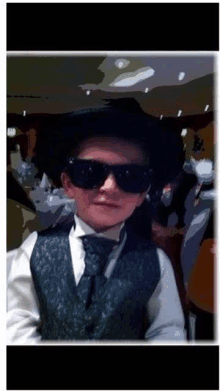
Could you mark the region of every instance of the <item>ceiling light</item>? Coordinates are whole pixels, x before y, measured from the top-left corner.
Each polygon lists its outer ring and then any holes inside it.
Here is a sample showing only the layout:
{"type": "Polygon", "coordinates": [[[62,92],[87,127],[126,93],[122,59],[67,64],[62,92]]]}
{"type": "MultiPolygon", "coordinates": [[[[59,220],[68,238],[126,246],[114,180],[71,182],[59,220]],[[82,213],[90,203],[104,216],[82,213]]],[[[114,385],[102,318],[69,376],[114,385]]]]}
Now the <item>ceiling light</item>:
{"type": "Polygon", "coordinates": [[[110,86],[117,87],[129,87],[134,85],[139,82],[148,78],[154,75],[155,71],[152,68],[148,67],[143,67],[145,68],[141,68],[134,72],[125,73],[121,75],[118,76],[110,85],[110,86]]]}
{"type": "Polygon", "coordinates": [[[16,128],[10,127],[8,128],[7,129],[7,133],[8,137],[14,137],[16,134],[16,128]]]}
{"type": "Polygon", "coordinates": [[[115,62],[115,66],[120,69],[123,69],[127,67],[130,63],[130,61],[126,59],[117,59],[115,62]]]}
{"type": "Polygon", "coordinates": [[[187,128],[183,128],[185,129],[182,129],[181,136],[184,137],[187,135],[187,128]]]}
{"type": "Polygon", "coordinates": [[[180,81],[184,79],[182,78],[184,78],[186,73],[184,72],[180,72],[178,76],[178,80],[180,81]]]}

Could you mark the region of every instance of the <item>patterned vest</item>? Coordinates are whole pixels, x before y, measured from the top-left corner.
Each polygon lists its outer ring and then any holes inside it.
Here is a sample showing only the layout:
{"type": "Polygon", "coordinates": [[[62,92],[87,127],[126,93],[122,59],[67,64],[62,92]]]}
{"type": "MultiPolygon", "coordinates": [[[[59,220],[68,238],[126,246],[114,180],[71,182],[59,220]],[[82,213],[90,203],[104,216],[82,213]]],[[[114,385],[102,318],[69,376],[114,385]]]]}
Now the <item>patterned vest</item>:
{"type": "Polygon", "coordinates": [[[31,270],[36,291],[40,305],[41,325],[39,329],[43,340],[123,340],[143,339],[149,325],[146,316],[146,305],[160,280],[160,266],[155,246],[151,243],[130,232],[127,232],[127,239],[112,274],[100,292],[99,300],[91,305],[87,310],[83,308],[77,294],[77,289],[74,277],[69,242],[69,233],[71,226],[64,228],[57,227],[45,230],[38,234],[38,238],[31,257],[31,270]]]}

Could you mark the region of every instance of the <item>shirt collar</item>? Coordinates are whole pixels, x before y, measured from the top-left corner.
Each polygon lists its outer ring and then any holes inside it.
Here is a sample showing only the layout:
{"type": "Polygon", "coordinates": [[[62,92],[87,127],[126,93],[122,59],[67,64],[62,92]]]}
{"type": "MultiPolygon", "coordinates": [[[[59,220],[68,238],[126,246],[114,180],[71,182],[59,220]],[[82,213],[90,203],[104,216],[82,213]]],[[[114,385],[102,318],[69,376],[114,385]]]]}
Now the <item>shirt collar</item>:
{"type": "Polygon", "coordinates": [[[83,221],[80,217],[75,214],[74,219],[75,217],[75,229],[74,233],[75,237],[81,237],[87,235],[94,235],[98,237],[103,237],[114,240],[119,241],[120,237],[120,233],[123,227],[124,227],[124,223],[123,222],[120,226],[114,227],[113,227],[105,231],[98,233],[91,227],[83,221]]]}

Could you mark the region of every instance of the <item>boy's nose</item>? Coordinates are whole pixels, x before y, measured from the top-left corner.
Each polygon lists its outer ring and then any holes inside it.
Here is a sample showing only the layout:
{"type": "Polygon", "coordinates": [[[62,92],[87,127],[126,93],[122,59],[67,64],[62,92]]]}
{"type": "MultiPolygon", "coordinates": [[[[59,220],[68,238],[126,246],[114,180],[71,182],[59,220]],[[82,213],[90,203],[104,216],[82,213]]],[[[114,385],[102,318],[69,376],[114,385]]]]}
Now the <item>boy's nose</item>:
{"type": "Polygon", "coordinates": [[[100,188],[101,191],[119,191],[119,190],[114,174],[110,173],[103,184],[100,188]]]}

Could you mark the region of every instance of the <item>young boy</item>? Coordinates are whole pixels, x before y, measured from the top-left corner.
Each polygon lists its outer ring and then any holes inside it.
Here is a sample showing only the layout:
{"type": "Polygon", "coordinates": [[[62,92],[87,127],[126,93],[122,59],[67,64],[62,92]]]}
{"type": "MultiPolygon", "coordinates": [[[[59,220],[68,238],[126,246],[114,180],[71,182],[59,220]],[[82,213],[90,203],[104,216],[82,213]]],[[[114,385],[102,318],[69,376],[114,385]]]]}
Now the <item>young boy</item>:
{"type": "MultiPolygon", "coordinates": [[[[176,138],[167,132],[161,130],[157,121],[149,120],[145,114],[116,108],[110,105],[103,108],[95,108],[64,116],[53,131],[50,147],[54,154],[47,157],[50,174],[53,179],[60,175],[60,180],[67,195],[77,203],[77,210],[73,221],[30,235],[18,250],[12,264],[8,285],[8,344],[36,344],[42,341],[107,340],[145,340],[149,342],[172,341],[185,341],[184,318],[170,261],[164,252],[153,245],[146,234],[142,224],[135,223],[134,216],[143,206],[151,186],[161,185],[168,180],[167,170],[180,168],[179,148],[177,142],[175,153],[171,141],[176,138]],[[155,180],[150,179],[152,169],[155,180]],[[52,139],[55,143],[52,149],[52,139]],[[159,156],[155,156],[159,149],[159,156]]],[[[149,216],[143,216],[146,222],[147,228],[149,216]]]]}

